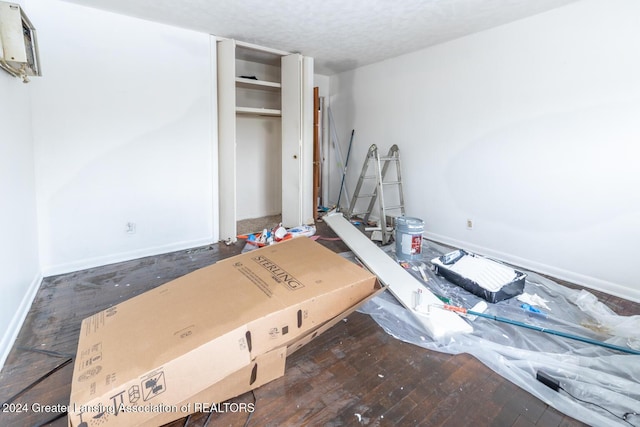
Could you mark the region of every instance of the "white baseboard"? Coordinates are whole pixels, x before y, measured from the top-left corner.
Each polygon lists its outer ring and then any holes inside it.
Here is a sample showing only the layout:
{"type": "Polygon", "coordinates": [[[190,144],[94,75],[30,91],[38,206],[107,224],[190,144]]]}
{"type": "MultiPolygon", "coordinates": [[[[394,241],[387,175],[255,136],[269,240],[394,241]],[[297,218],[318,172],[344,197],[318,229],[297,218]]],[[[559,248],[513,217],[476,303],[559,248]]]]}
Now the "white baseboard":
{"type": "Polygon", "coordinates": [[[2,369],[7,358],[30,309],[34,299],[41,284],[43,278],[42,274],[38,272],[29,286],[22,300],[0,342],[0,369],[2,369]]]}
{"type": "Polygon", "coordinates": [[[188,249],[200,246],[211,244],[214,240],[210,237],[208,238],[186,241],[153,247],[132,251],[98,257],[84,259],[68,263],[47,266],[43,266],[43,274],[45,277],[73,272],[85,269],[97,267],[135,259],[188,249]]]}
{"type": "Polygon", "coordinates": [[[631,289],[618,284],[564,269],[554,266],[530,260],[499,251],[493,250],[488,248],[429,232],[428,237],[429,239],[461,249],[467,249],[472,252],[497,259],[507,263],[527,269],[536,272],[548,275],[582,286],[632,301],[640,303],[640,291],[635,289],[631,289]]]}

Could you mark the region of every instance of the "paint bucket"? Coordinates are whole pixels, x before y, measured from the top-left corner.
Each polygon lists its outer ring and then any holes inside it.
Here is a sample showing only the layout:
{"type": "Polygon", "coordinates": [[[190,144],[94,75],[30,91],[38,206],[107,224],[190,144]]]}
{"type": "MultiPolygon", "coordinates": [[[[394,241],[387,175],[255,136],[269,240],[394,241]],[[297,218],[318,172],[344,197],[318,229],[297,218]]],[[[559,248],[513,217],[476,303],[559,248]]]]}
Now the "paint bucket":
{"type": "Polygon", "coordinates": [[[395,238],[396,244],[395,249],[397,261],[408,261],[419,260],[422,258],[421,254],[422,238],[424,227],[424,223],[420,218],[405,217],[401,216],[395,218],[395,238]]]}

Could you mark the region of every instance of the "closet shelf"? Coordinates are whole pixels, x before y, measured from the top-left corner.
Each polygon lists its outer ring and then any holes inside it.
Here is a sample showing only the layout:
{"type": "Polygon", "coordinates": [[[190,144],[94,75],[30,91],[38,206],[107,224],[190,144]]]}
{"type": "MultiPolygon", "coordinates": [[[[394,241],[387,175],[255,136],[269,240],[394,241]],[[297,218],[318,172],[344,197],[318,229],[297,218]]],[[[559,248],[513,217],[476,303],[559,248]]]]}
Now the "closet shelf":
{"type": "Polygon", "coordinates": [[[281,110],[273,109],[262,108],[242,107],[236,107],[236,114],[249,115],[273,116],[281,116],[281,110]]]}
{"type": "Polygon", "coordinates": [[[271,91],[278,92],[281,88],[281,83],[268,81],[256,80],[247,78],[239,77],[235,78],[236,83],[236,87],[248,89],[253,89],[271,91]]]}

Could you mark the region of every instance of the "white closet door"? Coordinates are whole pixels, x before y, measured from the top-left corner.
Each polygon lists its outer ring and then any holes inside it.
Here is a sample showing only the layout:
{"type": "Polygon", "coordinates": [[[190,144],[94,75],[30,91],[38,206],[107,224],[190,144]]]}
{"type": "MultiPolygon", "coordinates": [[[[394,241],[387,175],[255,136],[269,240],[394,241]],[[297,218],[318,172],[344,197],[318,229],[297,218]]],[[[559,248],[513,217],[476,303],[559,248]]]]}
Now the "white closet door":
{"type": "Polygon", "coordinates": [[[302,157],[302,125],[303,121],[302,106],[302,73],[303,57],[297,53],[282,57],[281,68],[281,110],[282,132],[282,222],[285,227],[294,227],[302,224],[303,220],[302,213],[302,191],[303,181],[301,165],[302,157]]]}
{"type": "Polygon", "coordinates": [[[218,75],[218,121],[219,189],[219,225],[220,239],[236,241],[236,128],[235,56],[235,40],[224,40],[218,42],[217,49],[218,75]]]}
{"type": "Polygon", "coordinates": [[[313,58],[305,57],[298,54],[292,54],[283,57],[281,70],[282,74],[282,183],[282,219],[284,227],[291,227],[314,222],[313,180],[313,58]]]}

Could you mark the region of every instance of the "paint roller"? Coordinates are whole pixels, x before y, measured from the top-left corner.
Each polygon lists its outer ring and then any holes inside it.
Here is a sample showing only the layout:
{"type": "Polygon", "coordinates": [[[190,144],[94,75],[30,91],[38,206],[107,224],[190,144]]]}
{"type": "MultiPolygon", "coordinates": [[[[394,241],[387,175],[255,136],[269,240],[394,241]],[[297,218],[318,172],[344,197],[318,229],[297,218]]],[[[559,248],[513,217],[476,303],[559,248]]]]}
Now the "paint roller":
{"type": "Polygon", "coordinates": [[[469,318],[473,315],[473,318],[480,317],[532,330],[566,338],[606,348],[617,351],[636,355],[640,355],[640,351],[625,347],[615,345],[605,342],[577,335],[538,326],[502,317],[484,313],[487,307],[486,302],[483,309],[481,305],[484,302],[480,302],[470,310],[463,307],[451,305],[446,303],[440,304],[432,304],[427,307],[427,315],[429,309],[433,307],[446,310],[451,311],[469,318]]]}
{"type": "Polygon", "coordinates": [[[452,311],[472,321],[478,317],[478,313],[484,313],[488,308],[486,301],[481,301],[476,304],[470,309],[468,310],[462,307],[455,306],[451,305],[449,299],[438,295],[434,295],[443,302],[440,304],[431,304],[426,306],[426,311],[422,304],[422,289],[418,288],[414,293],[414,310],[423,314],[430,314],[430,307],[436,307],[452,311]]]}

